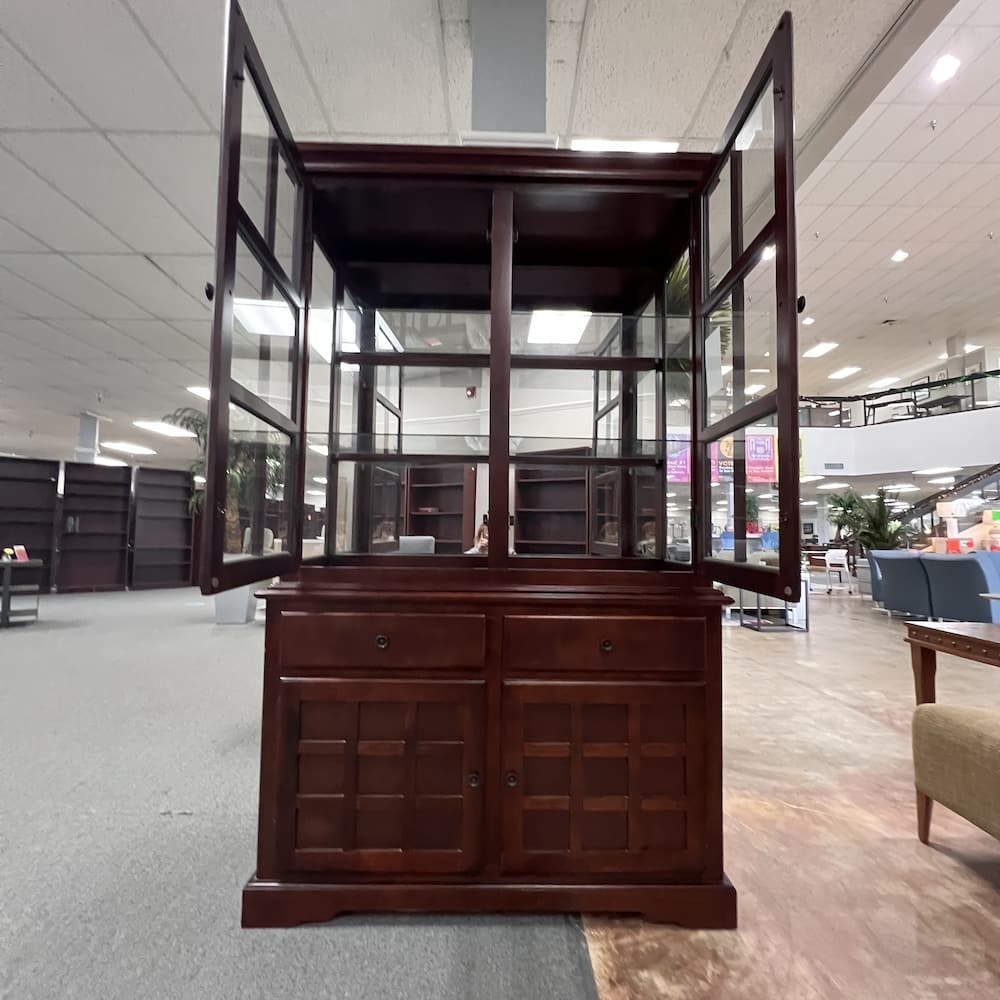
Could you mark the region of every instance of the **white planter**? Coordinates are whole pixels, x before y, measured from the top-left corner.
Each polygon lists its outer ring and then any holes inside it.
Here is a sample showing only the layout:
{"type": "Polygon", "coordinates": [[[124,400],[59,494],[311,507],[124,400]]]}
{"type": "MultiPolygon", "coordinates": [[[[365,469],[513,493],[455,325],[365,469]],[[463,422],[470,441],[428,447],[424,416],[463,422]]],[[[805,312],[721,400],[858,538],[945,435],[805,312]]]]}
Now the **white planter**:
{"type": "Polygon", "coordinates": [[[257,599],[254,595],[255,591],[260,588],[259,582],[250,585],[234,588],[215,595],[216,624],[223,625],[246,624],[254,621],[257,605],[257,599]]]}

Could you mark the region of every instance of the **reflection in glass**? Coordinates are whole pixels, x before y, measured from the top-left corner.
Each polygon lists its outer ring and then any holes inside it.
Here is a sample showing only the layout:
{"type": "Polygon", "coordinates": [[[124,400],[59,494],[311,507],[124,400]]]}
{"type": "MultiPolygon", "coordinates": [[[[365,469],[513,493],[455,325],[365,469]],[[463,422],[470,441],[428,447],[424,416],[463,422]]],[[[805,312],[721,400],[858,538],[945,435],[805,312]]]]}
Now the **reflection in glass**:
{"type": "Polygon", "coordinates": [[[380,310],[377,315],[376,351],[431,351],[470,354],[488,354],[490,347],[490,313],[486,311],[458,312],[445,312],[434,310],[380,310]]]}
{"type": "Polygon", "coordinates": [[[309,355],[306,421],[306,431],[311,434],[326,434],[329,426],[330,393],[334,314],[333,300],[334,288],[334,270],[318,243],[314,243],[312,257],[312,282],[307,323],[309,355]]]}
{"type": "Polygon", "coordinates": [[[290,437],[235,405],[230,403],[227,460],[227,490],[225,510],[224,559],[231,560],[251,556],[280,555],[288,546],[288,509],[284,494],[292,481],[290,437]]]}
{"type": "Polygon", "coordinates": [[[733,395],[733,328],[732,295],[726,297],[720,305],[705,321],[704,364],[705,394],[708,413],[703,415],[703,423],[709,425],[732,413],[734,408],[733,395]]]}
{"type": "Polygon", "coordinates": [[[537,310],[530,312],[514,312],[511,318],[512,353],[516,355],[540,355],[652,357],[656,357],[656,324],[653,316],[625,317],[619,314],[599,314],[576,310],[537,310]]]}
{"type": "Polygon", "coordinates": [[[734,144],[734,158],[738,157],[741,167],[742,189],[743,248],[747,247],[775,214],[774,141],[774,117],[773,80],[769,78],[761,95],[739,133],[734,144]]]}
{"type": "Polygon", "coordinates": [[[708,266],[705,278],[709,292],[713,290],[721,279],[729,272],[732,266],[731,170],[729,158],[726,162],[707,198],[707,254],[708,266]]]}
{"type": "Polygon", "coordinates": [[[242,238],[237,235],[234,286],[231,372],[233,380],[268,403],[285,416],[292,414],[293,362],[296,338],[296,313],[276,288],[257,259],[242,238]]]}

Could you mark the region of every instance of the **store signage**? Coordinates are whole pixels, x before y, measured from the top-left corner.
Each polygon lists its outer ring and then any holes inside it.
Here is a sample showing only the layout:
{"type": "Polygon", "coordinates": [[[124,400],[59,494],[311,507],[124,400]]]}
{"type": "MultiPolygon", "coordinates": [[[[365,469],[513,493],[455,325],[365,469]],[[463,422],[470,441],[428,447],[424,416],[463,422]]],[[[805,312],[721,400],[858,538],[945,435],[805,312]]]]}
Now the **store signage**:
{"type": "MultiPolygon", "coordinates": [[[[777,438],[770,434],[745,435],[745,447],[746,483],[771,484],[777,483],[777,438]]],[[[690,482],[690,445],[686,438],[675,436],[667,440],[666,478],[668,482],[680,484],[690,482]]],[[[728,483],[733,481],[734,473],[735,447],[733,438],[728,436],[710,446],[711,482],[728,483]]]]}

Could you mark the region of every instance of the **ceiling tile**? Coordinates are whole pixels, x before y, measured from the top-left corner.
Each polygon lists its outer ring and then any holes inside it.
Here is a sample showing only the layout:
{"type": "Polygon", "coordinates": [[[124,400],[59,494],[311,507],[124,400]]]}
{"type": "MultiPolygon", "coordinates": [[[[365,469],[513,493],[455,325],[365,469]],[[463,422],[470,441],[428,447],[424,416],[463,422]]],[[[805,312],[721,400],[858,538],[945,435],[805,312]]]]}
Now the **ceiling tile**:
{"type": "MultiPolygon", "coordinates": [[[[200,301],[179,284],[160,264],[141,255],[74,255],[71,259],[80,267],[111,286],[137,304],[144,312],[162,319],[181,318],[196,318],[208,312],[208,305],[203,296],[200,301]]],[[[175,258],[162,258],[169,261],[175,258]]]]}
{"type": "Polygon", "coordinates": [[[42,66],[53,83],[100,129],[196,130],[205,126],[203,118],[126,8],[116,0],[89,0],[84,4],[71,0],[46,0],[43,17],[36,0],[4,0],[3,32],[37,65],[42,66]]]}
{"type": "Polygon", "coordinates": [[[206,241],[104,137],[94,133],[21,133],[4,134],[2,141],[15,155],[105,225],[133,249],[143,252],[195,252],[206,249],[206,241]]]}
{"type": "Polygon", "coordinates": [[[4,219],[0,218],[0,252],[47,252],[48,248],[18,227],[4,219]]]}
{"type": "MultiPolygon", "coordinates": [[[[4,303],[28,317],[39,319],[82,317],[81,311],[68,303],[6,269],[0,267],[0,302],[4,303]]],[[[48,259],[45,254],[42,259],[48,259]]]]}
{"type": "Polygon", "coordinates": [[[845,160],[861,160],[871,162],[881,158],[904,163],[910,155],[898,154],[887,155],[886,151],[899,137],[915,127],[914,123],[924,117],[926,105],[920,104],[892,104],[884,106],[882,112],[846,149],[841,158],[845,160]]]}
{"type": "Polygon", "coordinates": [[[122,251],[126,246],[102,225],[84,212],[6,151],[0,148],[0,190],[3,194],[2,211],[7,220],[56,250],[69,251],[96,252],[122,251]]]}
{"type": "Polygon", "coordinates": [[[158,360],[159,356],[156,351],[139,341],[124,334],[107,323],[96,319],[81,319],[79,320],[53,320],[50,325],[60,331],[68,338],[78,343],[87,345],[104,360],[158,360]]]}
{"type": "MultiPolygon", "coordinates": [[[[973,162],[984,152],[992,148],[996,135],[994,124],[1000,116],[1000,107],[974,107],[960,112],[957,116],[950,114],[952,121],[943,129],[939,126],[934,130],[932,139],[917,152],[914,158],[919,161],[942,163],[946,161],[973,162]],[[984,150],[978,143],[983,141],[988,143],[984,150]]],[[[929,112],[937,119],[941,107],[933,105],[929,112]]],[[[948,105],[949,113],[953,106],[948,105]]]]}
{"type": "Polygon", "coordinates": [[[59,91],[49,84],[42,74],[5,38],[0,34],[0,92],[5,96],[0,105],[0,129],[19,128],[63,128],[86,127],[88,123],[59,91]]]}

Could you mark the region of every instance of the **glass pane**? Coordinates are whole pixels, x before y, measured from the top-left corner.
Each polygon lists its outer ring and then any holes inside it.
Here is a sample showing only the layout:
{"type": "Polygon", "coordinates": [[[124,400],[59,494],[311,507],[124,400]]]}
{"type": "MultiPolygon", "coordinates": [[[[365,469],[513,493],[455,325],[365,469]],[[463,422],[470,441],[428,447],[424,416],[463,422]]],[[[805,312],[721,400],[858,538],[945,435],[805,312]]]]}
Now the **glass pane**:
{"type": "Polygon", "coordinates": [[[228,561],[253,556],[279,555],[288,548],[288,505],[284,496],[292,481],[291,438],[237,406],[230,403],[227,463],[226,527],[224,542],[224,559],[228,561]]]}
{"type": "MultiPolygon", "coordinates": [[[[665,557],[684,564],[692,562],[691,455],[691,407],[693,396],[691,365],[690,273],[689,258],[686,252],[676,264],[666,282],[666,368],[664,393],[666,400],[665,422],[666,426],[666,518],[665,557]]],[[[640,395],[640,414],[643,403],[640,395]]]]}
{"type": "Polygon", "coordinates": [[[705,395],[708,413],[702,415],[703,423],[707,426],[733,413],[733,320],[732,295],[726,297],[719,306],[705,321],[704,363],[705,395]]]}
{"type": "Polygon", "coordinates": [[[242,98],[240,150],[240,170],[238,199],[261,236],[274,253],[278,262],[292,281],[298,281],[295,267],[299,212],[299,189],[250,75],[246,72],[242,98]]]}
{"type": "Polygon", "coordinates": [[[379,395],[397,407],[400,403],[400,368],[393,366],[376,368],[376,389],[379,395]]]}
{"type": "Polygon", "coordinates": [[[742,281],[744,304],[742,316],[734,316],[733,328],[736,344],[734,353],[740,367],[739,356],[743,357],[742,368],[744,372],[742,405],[777,388],[777,312],[775,262],[774,257],[765,254],[742,281]],[[743,338],[742,353],[738,342],[740,332],[743,338]]]}
{"type": "Polygon", "coordinates": [[[337,454],[341,456],[356,455],[401,456],[466,456],[473,458],[488,454],[489,440],[488,435],[407,434],[399,435],[394,415],[383,410],[381,415],[376,413],[376,431],[357,434],[341,434],[335,443],[337,454]]]}
{"type": "Polygon", "coordinates": [[[597,314],[582,310],[546,310],[513,313],[511,319],[512,353],[518,355],[546,355],[602,357],[656,357],[656,323],[653,317],[624,317],[619,314],[597,314]]]}
{"type": "Polygon", "coordinates": [[[769,78],[762,93],[736,139],[734,147],[734,159],[741,164],[742,180],[742,203],[743,235],[742,246],[746,248],[775,214],[774,149],[774,116],[773,81],[769,78]]]}
{"type": "Polygon", "coordinates": [[[325,555],[325,547],[327,504],[328,451],[327,446],[328,434],[325,430],[322,434],[312,434],[307,436],[305,483],[303,503],[302,558],[308,559],[325,555]]]}
{"type": "Polygon", "coordinates": [[[447,312],[432,310],[382,310],[378,312],[376,349],[382,351],[428,351],[488,354],[490,347],[490,315],[489,311],[447,312]]]}
{"type": "Polygon", "coordinates": [[[336,551],[340,553],[364,553],[394,555],[487,555],[489,544],[486,507],[488,495],[488,466],[484,464],[427,464],[339,462],[338,467],[338,497],[336,551]]]}
{"type": "Polygon", "coordinates": [[[306,417],[306,431],[311,434],[327,434],[329,426],[330,389],[333,340],[334,307],[333,303],[334,285],[334,270],[319,245],[314,242],[312,258],[312,278],[307,330],[309,350],[308,383],[306,417]]]}
{"type": "Polygon", "coordinates": [[[272,280],[242,238],[237,235],[234,288],[231,376],[233,380],[268,403],[284,415],[290,416],[292,412],[293,367],[297,332],[296,313],[276,288],[272,280]]]}
{"type": "Polygon", "coordinates": [[[731,168],[728,158],[718,178],[710,190],[707,199],[707,264],[705,280],[709,291],[713,290],[721,278],[727,274],[732,266],[731,168]]]}
{"type": "Polygon", "coordinates": [[[621,407],[616,403],[610,410],[598,419],[596,429],[596,441],[598,454],[617,454],[619,447],[621,407]]]}
{"type": "Polygon", "coordinates": [[[378,401],[376,401],[375,426],[374,428],[376,437],[388,436],[392,437],[399,435],[399,419],[397,415],[383,405],[378,401]]]}
{"type": "Polygon", "coordinates": [[[656,436],[656,387],[658,375],[656,372],[643,372],[637,374],[636,383],[636,405],[637,435],[640,440],[653,440],[656,436]]]}

